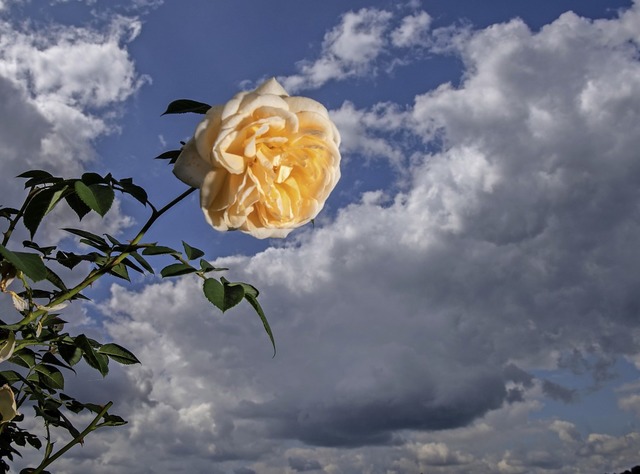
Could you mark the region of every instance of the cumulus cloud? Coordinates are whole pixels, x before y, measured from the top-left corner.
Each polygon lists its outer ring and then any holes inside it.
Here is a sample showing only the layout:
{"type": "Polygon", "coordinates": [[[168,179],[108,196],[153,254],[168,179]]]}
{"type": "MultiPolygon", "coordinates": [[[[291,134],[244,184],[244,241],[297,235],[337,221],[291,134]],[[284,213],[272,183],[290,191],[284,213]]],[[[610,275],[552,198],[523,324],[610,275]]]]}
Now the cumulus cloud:
{"type": "MultiPolygon", "coordinates": [[[[0,20],[0,95],[5,112],[0,119],[0,159],[3,165],[3,205],[15,205],[22,197],[21,182],[12,178],[31,168],[44,169],[54,174],[70,177],[81,174],[88,163],[96,159],[93,143],[98,137],[116,131],[113,119],[113,106],[121,103],[137,91],[147,79],[138,74],[126,48],[126,44],[137,36],[140,30],[140,20],[116,16],[100,31],[87,28],[76,28],[51,25],[42,29],[24,25],[18,26],[7,20],[0,20]]],[[[117,202],[106,220],[102,231],[116,233],[131,223],[131,219],[121,214],[117,202]]],[[[54,227],[71,219],[69,214],[58,213],[43,232],[54,240],[62,235],[54,227]]],[[[87,222],[90,227],[94,219],[90,218],[87,222]]]]}
{"type": "MultiPolygon", "coordinates": [[[[443,147],[411,163],[412,185],[389,202],[366,199],[342,209],[333,223],[303,235],[297,245],[273,248],[252,257],[231,257],[217,262],[234,269],[233,277],[259,286],[278,341],[279,354],[273,361],[259,323],[248,308],[216,318],[190,282],[154,284],[137,293],[115,286],[105,308],[114,319],[107,325],[114,338],[137,350],[144,367],[130,372],[132,386],[146,386],[145,397],[155,408],[133,412],[130,441],[163,459],[154,446],[174,446],[176,433],[189,439],[190,457],[226,460],[239,456],[257,460],[249,467],[267,473],[265,458],[283,439],[326,448],[349,447],[373,459],[385,446],[387,466],[411,462],[413,466],[478,462],[488,472],[558,472],[567,463],[605,469],[602,452],[617,454],[619,462],[629,462],[636,434],[620,437],[595,433],[583,438],[569,422],[531,423],[526,415],[547,397],[574,402],[576,392],[548,381],[536,382],[529,371],[538,368],[588,372],[595,378],[613,356],[637,354],[640,333],[636,318],[639,257],[632,244],[640,238],[640,222],[636,209],[640,171],[637,161],[640,77],[635,38],[622,25],[638,21],[638,6],[616,19],[592,21],[568,12],[535,34],[518,19],[451,40],[465,64],[466,76],[458,88],[448,84],[418,96],[412,109],[404,112],[387,105],[360,112],[347,103],[333,115],[346,126],[347,149],[362,150],[380,127],[398,128],[429,145],[437,137],[443,147]],[[534,450],[503,450],[489,441],[501,438],[499,432],[514,423],[522,437],[544,432],[548,442],[534,450]],[[413,460],[395,450],[413,436],[433,432],[433,437],[413,446],[413,460]],[[462,440],[487,438],[487,453],[470,452],[462,440]],[[153,428],[161,419],[175,427],[171,439],[153,428]],[[557,439],[574,446],[571,452],[557,446],[557,439]]],[[[391,153],[374,140],[369,152],[391,153]]],[[[306,467],[302,456],[291,455],[295,466],[306,467]]],[[[363,472],[352,456],[352,472],[363,472]]],[[[321,458],[306,461],[327,466],[321,458]]]]}
{"type": "Polygon", "coordinates": [[[392,12],[375,8],[364,8],[357,11],[351,11],[344,14],[339,24],[326,34],[323,41],[320,57],[313,61],[302,61],[297,66],[299,73],[279,78],[289,92],[296,92],[302,89],[315,89],[332,80],[342,80],[353,77],[358,77],[375,72],[381,59],[386,59],[385,69],[392,69],[395,65],[403,62],[399,56],[403,49],[426,44],[428,31],[431,23],[431,18],[425,11],[419,11],[400,19],[392,12]],[[388,61],[391,54],[395,55],[392,60],[388,61]]]}
{"type": "Polygon", "coordinates": [[[398,139],[405,127],[406,113],[399,108],[397,104],[387,103],[379,103],[370,110],[359,110],[349,101],[343,103],[339,109],[331,111],[331,116],[339,129],[342,137],[341,150],[347,159],[356,154],[368,159],[381,158],[387,159],[398,168],[406,167],[407,150],[409,149],[403,141],[398,139]]]}
{"type": "MultiPolygon", "coordinates": [[[[384,203],[371,194],[341,210],[333,223],[304,234],[293,244],[245,257],[229,257],[216,262],[234,269],[228,277],[256,284],[276,335],[279,356],[271,360],[268,341],[250,308],[241,306],[222,317],[205,301],[195,280],[155,283],[134,291],[115,285],[103,305],[108,332],[118,341],[134,350],[144,364],[127,372],[126,409],[131,429],[114,436],[98,462],[79,464],[73,453],[61,466],[71,472],[104,472],[109,457],[133,473],[148,470],[179,472],[210,472],[212,462],[240,473],[324,468],[328,472],[418,472],[422,469],[464,465],[469,472],[560,472],[567,464],[585,472],[599,472],[636,462],[639,434],[582,433],[569,420],[532,421],[530,416],[550,398],[575,401],[573,389],[534,379],[532,369],[562,369],[601,378],[614,357],[639,353],[637,243],[640,237],[639,192],[640,65],[637,60],[640,8],[636,5],[615,19],[591,21],[568,12],[536,33],[518,19],[470,33],[451,34],[449,46],[464,62],[465,74],[460,86],[446,84],[417,96],[410,111],[387,103],[363,111],[346,102],[334,115],[345,128],[347,151],[395,157],[394,140],[381,136],[381,130],[393,130],[422,143],[406,166],[411,172],[410,186],[384,203]],[[136,453],[136,465],[121,447],[136,453]]],[[[390,30],[388,15],[371,9],[343,17],[341,26],[326,35],[324,47],[334,75],[302,74],[303,82],[316,85],[345,73],[343,63],[366,68],[385,48],[376,38],[390,30]],[[341,41],[361,34],[352,46],[341,41]]],[[[636,410],[636,399],[627,392],[620,399],[621,408],[636,410]]],[[[48,121],[39,123],[46,135],[48,121]]]]}
{"type": "Polygon", "coordinates": [[[403,18],[400,25],[396,29],[391,32],[391,41],[394,47],[406,47],[418,45],[424,43],[426,39],[424,36],[431,24],[432,18],[426,11],[420,11],[414,15],[410,15],[403,18]]]}

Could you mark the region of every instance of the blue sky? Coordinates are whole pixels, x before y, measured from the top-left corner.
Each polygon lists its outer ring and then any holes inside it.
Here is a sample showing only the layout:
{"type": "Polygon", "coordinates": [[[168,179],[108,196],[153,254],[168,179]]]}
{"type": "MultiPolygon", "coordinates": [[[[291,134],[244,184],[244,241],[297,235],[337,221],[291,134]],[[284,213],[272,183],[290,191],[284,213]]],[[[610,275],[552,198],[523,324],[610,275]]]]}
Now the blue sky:
{"type": "MultiPolygon", "coordinates": [[[[275,76],[290,91],[325,103],[342,134],[342,178],[316,223],[279,240],[260,241],[238,233],[218,234],[205,223],[194,196],[154,227],[148,239],[179,246],[180,239],[205,250],[207,258],[230,267],[229,278],[255,283],[275,332],[279,352],[274,360],[258,320],[247,307],[218,315],[201,296],[196,280],[162,281],[148,276],[129,286],[104,281],[94,289],[94,303],[72,310],[72,330],[119,342],[135,351],[143,365],[114,371],[103,383],[91,373],[88,383],[74,383],[75,394],[98,401],[114,400],[128,427],[96,434],[58,466],[61,472],[338,473],[552,473],[621,471],[640,463],[640,361],[638,215],[640,87],[640,4],[629,1],[325,1],[46,1],[0,0],[0,154],[4,205],[20,200],[20,184],[10,178],[32,166],[71,176],[87,170],[111,173],[143,184],[156,204],[168,201],[185,189],[166,164],[152,158],[190,138],[198,116],[159,116],[171,100],[185,97],[217,105],[268,77],[275,76]]],[[[90,229],[129,238],[145,218],[144,210],[123,199],[103,221],[86,220],[90,229]]],[[[73,218],[59,212],[41,234],[54,243],[63,237],[55,229],[73,218]]]]}

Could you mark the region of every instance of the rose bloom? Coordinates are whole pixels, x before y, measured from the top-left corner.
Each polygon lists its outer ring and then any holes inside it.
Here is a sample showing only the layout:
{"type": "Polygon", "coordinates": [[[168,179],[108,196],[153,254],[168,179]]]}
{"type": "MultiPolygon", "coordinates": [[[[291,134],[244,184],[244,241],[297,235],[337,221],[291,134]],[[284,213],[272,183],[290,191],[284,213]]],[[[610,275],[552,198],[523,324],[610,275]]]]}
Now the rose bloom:
{"type": "Polygon", "coordinates": [[[289,232],[315,218],[340,177],[340,136],[325,107],[313,99],[290,96],[275,79],[269,79],[252,92],[241,92],[225,104],[212,107],[197,127],[193,138],[185,144],[175,164],[174,174],[185,183],[200,189],[200,202],[207,221],[217,230],[224,231],[236,229],[259,238],[286,237],[289,232]]]}

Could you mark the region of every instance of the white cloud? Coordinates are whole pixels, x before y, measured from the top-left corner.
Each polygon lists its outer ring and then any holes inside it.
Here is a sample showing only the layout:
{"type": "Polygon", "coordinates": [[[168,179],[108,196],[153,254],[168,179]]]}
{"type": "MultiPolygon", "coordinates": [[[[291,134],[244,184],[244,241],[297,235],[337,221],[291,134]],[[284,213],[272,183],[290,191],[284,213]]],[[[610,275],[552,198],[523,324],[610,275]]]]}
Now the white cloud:
{"type": "Polygon", "coordinates": [[[313,62],[304,62],[299,64],[300,74],[282,78],[285,89],[292,91],[296,91],[302,88],[316,88],[333,79],[340,79],[365,73],[371,69],[373,61],[384,51],[386,40],[384,34],[387,30],[392,16],[390,12],[373,8],[364,8],[356,12],[349,12],[343,15],[340,24],[325,35],[322,47],[321,57],[313,62]]]}
{"type": "MultiPolygon", "coordinates": [[[[460,86],[446,85],[418,96],[410,113],[388,103],[363,111],[348,103],[332,114],[344,129],[347,150],[396,158],[401,147],[387,133],[411,135],[431,147],[434,137],[442,141],[442,149],[421,150],[421,160],[410,162],[412,185],[385,205],[370,195],[342,210],[333,223],[302,235],[297,243],[246,257],[231,257],[218,261],[233,269],[229,278],[255,283],[276,334],[279,353],[274,360],[259,321],[246,304],[222,316],[203,298],[196,280],[157,283],[132,291],[115,285],[104,307],[107,330],[117,341],[134,350],[144,364],[129,371],[118,395],[131,428],[93,438],[109,440],[99,458],[78,460],[74,451],[60,466],[69,472],[112,472],[114,464],[130,471],[210,472],[212,463],[227,471],[273,473],[321,466],[326,472],[419,472],[427,467],[455,473],[461,463],[468,472],[563,472],[567,465],[585,473],[627,468],[637,461],[638,435],[582,432],[570,420],[534,420],[529,416],[545,404],[545,384],[526,372],[539,367],[591,372],[597,380],[603,367],[590,361],[639,353],[640,327],[637,322],[640,221],[636,208],[640,167],[637,161],[640,75],[635,40],[640,8],[635,6],[619,19],[593,22],[568,13],[535,34],[518,19],[450,39],[449,47],[463,58],[466,74],[460,86]]],[[[374,40],[332,48],[349,28],[345,19],[326,47],[340,64],[382,54],[374,40]]],[[[44,137],[51,125],[34,105],[22,113],[34,115],[44,137]]],[[[637,401],[626,391],[619,406],[634,411],[637,401]]],[[[562,394],[562,387],[546,385],[546,393],[562,394]]],[[[300,80],[316,81],[311,73],[300,80]]]]}
{"type": "Polygon", "coordinates": [[[302,89],[311,89],[318,88],[330,81],[375,74],[380,63],[386,71],[392,70],[396,65],[405,63],[401,50],[410,47],[427,45],[427,34],[432,19],[425,11],[418,11],[399,20],[399,25],[395,26],[398,21],[392,12],[373,8],[364,8],[356,12],[352,11],[343,15],[339,24],[326,34],[323,41],[320,57],[313,61],[301,61],[297,66],[299,73],[279,78],[289,92],[296,92],[302,89]],[[392,60],[388,61],[392,54],[392,60]]]}
{"type": "Polygon", "coordinates": [[[347,101],[339,109],[331,111],[331,116],[340,131],[342,139],[341,150],[347,159],[352,153],[357,153],[368,158],[382,157],[387,159],[397,166],[406,165],[407,152],[402,142],[393,137],[404,129],[408,115],[396,105],[390,103],[378,104],[370,110],[357,110],[353,104],[347,101]]]}
{"type": "MultiPolygon", "coordinates": [[[[517,19],[452,40],[467,68],[460,87],[447,85],[418,96],[410,116],[389,104],[362,111],[347,103],[333,115],[346,127],[346,146],[351,150],[393,155],[393,140],[375,141],[382,131],[396,129],[428,141],[437,136],[444,146],[411,163],[412,186],[385,206],[371,198],[343,209],[333,223],[302,236],[298,245],[271,249],[254,256],[229,258],[218,262],[234,269],[231,278],[249,281],[259,287],[278,342],[279,356],[269,360],[269,345],[249,307],[237,309],[232,316],[216,317],[196,286],[185,282],[153,285],[136,293],[115,286],[107,311],[118,316],[107,325],[114,338],[136,349],[145,366],[130,373],[132,387],[147,387],[144,400],[157,408],[145,410],[142,402],[132,414],[131,442],[163,464],[177,434],[188,436],[194,413],[209,417],[205,436],[190,438],[190,461],[255,456],[259,461],[243,465],[262,473],[283,468],[271,455],[286,438],[320,447],[312,461],[338,472],[361,472],[368,462],[389,466],[447,463],[469,463],[480,472],[561,472],[564,465],[575,465],[586,471],[609,469],[600,453],[615,453],[615,466],[633,462],[634,435],[579,434],[569,420],[530,421],[527,416],[551,394],[574,400],[562,387],[532,379],[525,370],[550,367],[590,371],[596,380],[612,356],[637,353],[640,333],[636,320],[638,256],[633,245],[640,237],[640,225],[635,208],[640,169],[637,165],[640,73],[635,53],[615,31],[636,15],[635,8],[620,19],[593,22],[568,13],[535,34],[517,19]],[[532,450],[503,448],[516,435],[534,438],[544,432],[545,443],[532,450]],[[402,432],[410,446],[428,446],[410,457],[392,448],[402,432]],[[339,459],[321,456],[336,446],[349,446],[353,449],[339,459]],[[170,436],[153,428],[159,421],[156,414],[176,428],[170,436]],[[504,369],[514,363],[524,370],[504,369]],[[148,432],[148,440],[133,435],[148,432]],[[621,84],[613,92],[606,85],[621,84]]],[[[304,466],[300,452],[289,456],[295,466],[304,466]]]]}
{"type": "Polygon", "coordinates": [[[413,46],[423,44],[426,40],[424,35],[428,30],[431,24],[432,18],[426,11],[421,11],[415,14],[407,16],[402,19],[400,26],[399,26],[391,32],[391,40],[393,45],[400,48],[413,46]]]}
{"type": "MultiPolygon", "coordinates": [[[[18,27],[8,21],[0,21],[0,94],[5,108],[0,128],[0,158],[3,164],[3,205],[14,205],[22,197],[21,183],[12,177],[31,168],[40,168],[65,177],[80,176],[87,164],[96,158],[92,142],[98,137],[116,131],[113,120],[116,105],[121,103],[137,91],[148,79],[136,73],[133,61],[127,52],[126,43],[134,39],[140,31],[140,20],[116,16],[105,26],[103,31],[54,25],[41,29],[23,25],[18,27]]],[[[101,232],[116,233],[131,223],[131,219],[121,216],[117,202],[101,232]]],[[[67,214],[59,214],[55,219],[57,224],[64,223],[60,219],[74,219],[67,214]]],[[[51,236],[55,229],[50,226],[42,233],[51,236]]]]}

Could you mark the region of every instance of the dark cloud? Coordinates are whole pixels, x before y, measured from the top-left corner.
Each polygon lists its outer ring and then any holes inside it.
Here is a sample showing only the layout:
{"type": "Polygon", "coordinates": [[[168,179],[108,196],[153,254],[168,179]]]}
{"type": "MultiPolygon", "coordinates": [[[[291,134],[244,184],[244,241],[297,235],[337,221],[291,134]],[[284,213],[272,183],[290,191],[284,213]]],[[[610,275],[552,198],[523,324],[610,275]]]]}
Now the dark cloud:
{"type": "Polygon", "coordinates": [[[546,395],[552,399],[566,403],[575,403],[578,399],[578,394],[577,390],[564,387],[562,385],[546,380],[542,380],[542,389],[545,395],[546,395]]]}
{"type": "Polygon", "coordinates": [[[258,474],[252,469],[244,467],[242,467],[234,469],[234,474],[258,474]]]}
{"type": "Polygon", "coordinates": [[[275,436],[299,439],[310,444],[324,446],[355,446],[392,443],[393,433],[402,430],[443,430],[467,425],[474,419],[493,409],[499,408],[507,396],[501,379],[488,376],[471,377],[466,380],[457,379],[458,384],[465,387],[474,397],[459,393],[453,393],[451,398],[438,395],[435,381],[423,380],[417,373],[414,387],[403,386],[401,391],[379,389],[372,393],[335,394],[335,401],[325,398],[314,403],[305,398],[304,406],[296,399],[278,398],[273,401],[260,404],[241,402],[237,412],[240,417],[266,420],[276,419],[270,431],[275,436]]]}
{"type": "Polygon", "coordinates": [[[24,184],[19,180],[13,178],[19,174],[28,170],[35,165],[43,166],[43,163],[34,162],[34,158],[40,157],[41,151],[41,141],[51,132],[52,127],[48,120],[28,101],[23,91],[8,79],[0,76],[0,100],[3,105],[3,113],[0,117],[0,161],[3,165],[2,196],[2,205],[9,206],[15,206],[21,198],[24,184]]]}
{"type": "Polygon", "coordinates": [[[289,467],[297,472],[303,472],[317,470],[322,470],[322,465],[316,460],[311,460],[298,457],[291,457],[288,459],[289,467]]]}

